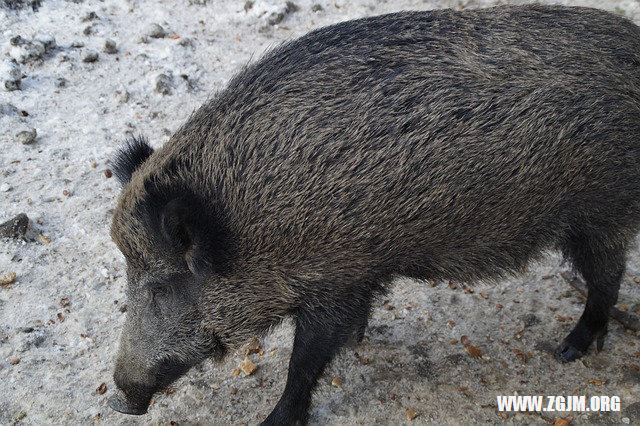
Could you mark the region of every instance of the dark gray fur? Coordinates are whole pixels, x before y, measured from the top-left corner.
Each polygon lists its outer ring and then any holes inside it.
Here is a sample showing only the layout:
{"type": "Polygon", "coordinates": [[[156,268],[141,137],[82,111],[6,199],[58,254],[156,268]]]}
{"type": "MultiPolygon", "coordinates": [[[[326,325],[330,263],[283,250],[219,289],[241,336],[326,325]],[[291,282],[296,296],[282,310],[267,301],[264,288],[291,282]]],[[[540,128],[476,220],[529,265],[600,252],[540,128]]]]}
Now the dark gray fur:
{"type": "Polygon", "coordinates": [[[566,362],[581,356],[595,339],[601,348],[609,309],[615,302],[629,244],[639,228],[640,208],[640,29],[628,20],[599,10],[550,6],[525,6],[466,11],[406,12],[346,22],[318,30],[275,49],[236,75],[225,89],[200,108],[168,142],[145,161],[135,162],[113,218],[112,237],[127,259],[129,309],[115,372],[116,383],[125,395],[112,399],[112,405],[123,412],[144,413],[151,395],[207,356],[220,357],[255,334],[263,334],[286,317],[294,317],[296,333],[285,392],[266,424],[305,423],[314,383],[339,348],[355,333],[361,336],[373,298],[385,292],[395,275],[471,282],[516,274],[547,249],[560,249],[589,283],[589,296],[582,319],[557,350],[557,357],[566,362]]]}

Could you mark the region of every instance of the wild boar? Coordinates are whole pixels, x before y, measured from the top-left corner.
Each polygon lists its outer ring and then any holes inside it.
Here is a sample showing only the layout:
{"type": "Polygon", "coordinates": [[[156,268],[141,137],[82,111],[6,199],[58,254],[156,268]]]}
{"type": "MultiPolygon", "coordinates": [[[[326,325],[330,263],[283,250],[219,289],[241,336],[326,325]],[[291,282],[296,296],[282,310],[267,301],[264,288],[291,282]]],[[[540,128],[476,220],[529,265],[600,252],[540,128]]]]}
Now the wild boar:
{"type": "Polygon", "coordinates": [[[289,316],[295,322],[295,339],[284,393],[264,424],[305,424],[315,383],[344,342],[364,331],[373,300],[386,292],[395,276],[471,281],[496,280],[520,272],[547,249],[559,249],[588,282],[589,293],[584,313],[571,333],[556,348],[559,361],[571,361],[583,355],[594,340],[600,350],[607,330],[608,313],[617,297],[628,247],[637,233],[640,217],[640,29],[628,20],[596,9],[536,5],[461,11],[404,12],[350,21],[323,28],[276,48],[232,78],[227,87],[198,109],[161,149],[154,151],[143,138],[132,139],[116,158],[115,173],[124,186],[113,217],[111,236],[127,260],[128,310],[113,378],[120,392],[111,399],[112,408],[125,413],[144,414],[153,394],[208,357],[219,359],[253,335],[263,334],[289,316]]]}

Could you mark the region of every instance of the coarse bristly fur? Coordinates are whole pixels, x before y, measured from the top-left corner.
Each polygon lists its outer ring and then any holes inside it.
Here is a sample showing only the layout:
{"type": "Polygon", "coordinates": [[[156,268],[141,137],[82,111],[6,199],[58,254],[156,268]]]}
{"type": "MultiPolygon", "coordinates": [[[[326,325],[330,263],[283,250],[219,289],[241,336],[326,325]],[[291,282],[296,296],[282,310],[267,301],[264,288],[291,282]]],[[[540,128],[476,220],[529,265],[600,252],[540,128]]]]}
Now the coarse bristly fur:
{"type": "Polygon", "coordinates": [[[339,348],[354,335],[362,337],[373,298],[385,292],[395,275],[466,281],[497,279],[519,272],[546,249],[560,249],[588,282],[589,294],[583,317],[556,350],[559,360],[570,361],[584,354],[594,340],[601,349],[610,307],[615,303],[628,247],[640,224],[640,29],[630,21],[599,10],[553,6],[523,6],[461,11],[405,12],[350,21],[323,28],[274,49],[235,76],[226,87],[191,116],[166,145],[152,154],[142,146],[131,150],[131,162],[121,158],[127,182],[113,217],[112,237],[127,259],[129,307],[114,377],[123,395],[114,396],[111,406],[124,412],[143,413],[153,393],[208,356],[220,357],[252,335],[261,334],[288,316],[295,320],[296,332],[285,392],[265,424],[304,424],[316,381],[339,348]]]}

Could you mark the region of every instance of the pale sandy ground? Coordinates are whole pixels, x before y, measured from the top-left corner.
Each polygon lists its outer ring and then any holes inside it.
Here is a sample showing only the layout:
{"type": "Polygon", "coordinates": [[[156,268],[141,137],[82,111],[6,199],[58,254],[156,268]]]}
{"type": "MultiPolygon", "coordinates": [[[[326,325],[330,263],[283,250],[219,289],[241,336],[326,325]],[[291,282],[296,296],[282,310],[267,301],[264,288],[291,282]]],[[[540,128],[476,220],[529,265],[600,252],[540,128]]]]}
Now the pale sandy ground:
{"type": "MultiPolygon", "coordinates": [[[[141,132],[149,136],[154,146],[161,146],[187,116],[246,63],[269,47],[321,26],[352,18],[410,9],[481,7],[510,2],[488,1],[327,1],[293,0],[299,8],[274,26],[268,22],[287,7],[282,0],[257,0],[247,11],[240,1],[81,1],[44,0],[38,11],[0,9],[0,59],[21,54],[8,41],[17,34],[30,41],[36,32],[53,36],[57,45],[37,60],[18,65],[23,75],[20,91],[0,92],[0,104],[9,103],[29,114],[0,109],[0,222],[25,211],[32,220],[32,235],[46,235],[29,242],[0,242],[0,272],[17,272],[17,282],[0,289],[0,424],[53,424],[256,424],[268,414],[283,388],[291,340],[291,327],[280,327],[263,344],[265,355],[251,355],[259,370],[250,377],[232,375],[243,355],[236,353],[223,364],[206,363],[175,384],[173,394],[157,396],[148,416],[130,417],[112,412],[105,402],[113,390],[111,375],[123,313],[125,279],[122,257],[111,242],[107,231],[119,188],[116,182],[103,174],[115,149],[127,135],[141,132]],[[152,23],[162,24],[169,37],[140,42],[152,23]],[[37,139],[33,145],[22,145],[15,134],[26,128],[37,128],[37,139]],[[156,92],[156,78],[161,72],[171,78],[170,95],[156,92]],[[102,52],[106,37],[117,42],[116,54],[102,52]],[[90,49],[99,52],[97,62],[82,62],[90,49]],[[100,396],[95,389],[105,381],[108,391],[100,396]],[[61,307],[64,297],[71,303],[61,307]]],[[[560,259],[553,255],[522,277],[499,285],[476,285],[474,293],[404,280],[399,282],[387,305],[376,308],[363,344],[340,355],[318,386],[310,421],[314,424],[403,424],[408,408],[418,412],[414,424],[547,423],[571,415],[574,423],[640,424],[640,373],[631,366],[639,363],[640,339],[613,322],[604,352],[565,366],[557,364],[550,352],[569,331],[582,310],[582,302],[559,277],[560,259]],[[539,413],[498,415],[495,395],[516,393],[523,395],[619,395],[623,410],[610,413],[539,413]],[[461,343],[450,343],[464,335],[484,353],[480,359],[470,357],[461,343]],[[330,386],[333,376],[342,378],[341,388],[330,386]],[[573,317],[573,321],[558,321],[558,317],[573,317]]],[[[640,254],[634,250],[619,302],[630,307],[640,302],[640,286],[632,280],[640,274],[640,254]]],[[[565,1],[561,4],[590,5],[625,14],[640,24],[639,1],[565,1]]]]}

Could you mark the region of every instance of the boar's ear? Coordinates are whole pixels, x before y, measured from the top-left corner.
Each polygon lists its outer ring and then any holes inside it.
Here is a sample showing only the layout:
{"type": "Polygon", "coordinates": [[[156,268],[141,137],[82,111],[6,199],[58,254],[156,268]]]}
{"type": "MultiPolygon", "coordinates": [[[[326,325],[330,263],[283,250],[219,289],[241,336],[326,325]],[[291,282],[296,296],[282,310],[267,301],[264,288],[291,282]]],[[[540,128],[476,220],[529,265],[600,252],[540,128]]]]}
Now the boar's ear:
{"type": "Polygon", "coordinates": [[[137,137],[133,137],[126,142],[126,145],[119,149],[113,161],[113,172],[123,187],[129,183],[133,174],[149,157],[154,151],[143,136],[139,136],[137,137]]]}
{"type": "Polygon", "coordinates": [[[220,242],[221,233],[216,231],[202,205],[194,197],[186,196],[180,196],[168,202],[162,210],[160,217],[160,232],[167,243],[183,255],[187,265],[191,272],[196,275],[203,275],[214,267],[220,265],[223,255],[214,241],[220,242]]]}

